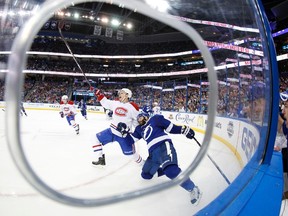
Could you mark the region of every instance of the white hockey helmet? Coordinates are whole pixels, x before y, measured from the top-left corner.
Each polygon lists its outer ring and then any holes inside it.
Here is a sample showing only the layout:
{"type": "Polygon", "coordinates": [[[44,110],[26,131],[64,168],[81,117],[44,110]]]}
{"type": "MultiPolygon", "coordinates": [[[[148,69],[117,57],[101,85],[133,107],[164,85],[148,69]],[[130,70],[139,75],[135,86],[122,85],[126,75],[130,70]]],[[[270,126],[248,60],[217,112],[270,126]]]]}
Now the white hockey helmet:
{"type": "Polygon", "coordinates": [[[64,100],[68,101],[68,96],[67,95],[63,95],[61,99],[62,101],[66,101],[64,100]]]}
{"type": "Polygon", "coordinates": [[[158,103],[156,102],[153,103],[154,106],[158,106],[158,103]]]}
{"type": "Polygon", "coordinates": [[[132,91],[130,89],[126,88],[122,88],[121,91],[124,91],[127,95],[128,93],[128,98],[131,98],[132,96],[132,91]]]}

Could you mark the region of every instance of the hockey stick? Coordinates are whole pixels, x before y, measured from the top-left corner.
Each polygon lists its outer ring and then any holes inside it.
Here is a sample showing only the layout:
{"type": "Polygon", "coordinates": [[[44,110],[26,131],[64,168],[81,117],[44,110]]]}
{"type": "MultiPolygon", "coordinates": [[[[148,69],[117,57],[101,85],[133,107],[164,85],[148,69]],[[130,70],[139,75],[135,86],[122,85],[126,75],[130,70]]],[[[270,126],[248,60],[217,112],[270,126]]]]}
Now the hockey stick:
{"type": "MultiPolygon", "coordinates": [[[[217,169],[223,177],[228,184],[229,186],[231,183],[227,177],[224,173],[212,158],[207,154],[207,156],[217,169]]],[[[196,142],[201,149],[201,145],[195,137],[192,138],[196,141],[196,142]]]]}
{"type": "Polygon", "coordinates": [[[72,57],[79,69],[82,73],[90,88],[91,89],[92,87],[89,81],[86,76],[86,75],[82,69],[76,58],[71,49],[67,41],[64,37],[62,33],[62,29],[61,31],[62,27],[63,29],[64,23],[65,22],[59,21],[58,26],[58,30],[61,37],[67,48],[72,56],[72,57]]]}
{"type": "Polygon", "coordinates": [[[111,122],[110,127],[111,127],[115,129],[116,130],[117,130],[117,126],[112,123],[111,122]]]}

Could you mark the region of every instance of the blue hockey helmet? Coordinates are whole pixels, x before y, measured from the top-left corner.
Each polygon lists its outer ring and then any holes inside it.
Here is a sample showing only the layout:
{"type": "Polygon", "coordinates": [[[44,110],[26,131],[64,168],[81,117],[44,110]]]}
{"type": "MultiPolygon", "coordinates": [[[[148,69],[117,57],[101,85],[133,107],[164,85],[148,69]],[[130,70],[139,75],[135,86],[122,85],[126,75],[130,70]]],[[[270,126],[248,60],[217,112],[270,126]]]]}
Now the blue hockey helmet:
{"type": "Polygon", "coordinates": [[[146,105],[142,108],[142,112],[148,115],[149,116],[151,116],[153,113],[153,111],[151,107],[146,105]]]}
{"type": "Polygon", "coordinates": [[[145,117],[149,118],[151,115],[152,117],[153,111],[150,106],[146,106],[147,105],[143,106],[143,107],[137,117],[137,121],[140,117],[145,117]]]}

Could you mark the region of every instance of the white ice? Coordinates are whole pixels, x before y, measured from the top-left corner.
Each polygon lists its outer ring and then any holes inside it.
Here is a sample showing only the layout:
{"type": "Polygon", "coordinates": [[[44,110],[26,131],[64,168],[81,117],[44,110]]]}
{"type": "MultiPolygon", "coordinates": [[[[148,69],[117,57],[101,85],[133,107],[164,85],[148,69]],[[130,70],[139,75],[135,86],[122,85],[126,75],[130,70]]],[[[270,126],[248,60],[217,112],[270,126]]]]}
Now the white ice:
{"type": "MultiPolygon", "coordinates": [[[[79,112],[75,119],[80,125],[80,134],[76,135],[72,127],[69,127],[65,119],[61,119],[57,111],[31,110],[27,109],[28,116],[21,117],[21,137],[26,156],[36,173],[51,187],[67,195],[80,198],[99,198],[124,193],[169,181],[165,176],[155,177],[149,181],[141,179],[141,167],[122,154],[118,143],[110,143],[104,147],[107,165],[102,168],[96,168],[91,165],[91,161],[96,159],[92,152],[91,138],[97,132],[108,127],[109,123],[104,114],[88,113],[88,120],[85,120],[79,112]]],[[[166,190],[132,200],[104,206],[87,208],[70,206],[53,201],[44,196],[34,189],[22,176],[12,160],[5,135],[5,126],[4,122],[5,112],[1,110],[0,117],[0,171],[1,175],[0,182],[0,215],[19,216],[49,216],[54,215],[85,216],[106,215],[157,216],[161,215],[170,216],[189,216],[203,208],[220,194],[228,185],[215,166],[207,156],[202,161],[195,171],[191,174],[191,178],[203,193],[200,203],[196,206],[190,205],[189,194],[179,186],[175,186],[166,190]]],[[[241,169],[240,164],[227,147],[218,141],[213,139],[209,148],[208,153],[231,181],[236,178],[241,169]]],[[[182,135],[171,135],[176,148],[180,167],[185,170],[198,153],[199,147],[195,141],[187,139],[182,135]]],[[[140,141],[136,144],[137,149],[143,157],[147,157],[147,150],[144,142],[140,141]]],[[[196,138],[201,142],[203,134],[196,133],[196,138]]]]}

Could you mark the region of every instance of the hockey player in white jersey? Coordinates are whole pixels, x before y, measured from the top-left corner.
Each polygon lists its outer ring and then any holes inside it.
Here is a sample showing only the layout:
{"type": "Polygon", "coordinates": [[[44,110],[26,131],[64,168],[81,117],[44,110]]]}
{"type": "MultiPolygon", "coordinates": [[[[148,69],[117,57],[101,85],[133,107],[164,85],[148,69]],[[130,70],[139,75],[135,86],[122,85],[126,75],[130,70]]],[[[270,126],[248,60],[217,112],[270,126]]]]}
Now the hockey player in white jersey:
{"type": "Polygon", "coordinates": [[[64,118],[65,115],[67,121],[69,125],[73,127],[77,135],[79,134],[79,124],[76,123],[75,118],[76,113],[76,109],[74,105],[73,101],[68,101],[68,97],[67,95],[63,95],[61,99],[60,108],[60,113],[61,118],[64,118]]]}
{"type": "Polygon", "coordinates": [[[153,104],[153,108],[152,108],[154,116],[156,114],[161,114],[161,109],[157,102],[154,102],[153,104]]]}
{"type": "MultiPolygon", "coordinates": [[[[195,133],[190,127],[185,125],[181,126],[178,126],[174,124],[167,119],[165,119],[163,115],[154,115],[152,109],[146,105],[142,110],[137,117],[139,125],[136,127],[134,132],[132,134],[133,139],[134,137],[135,142],[143,138],[147,143],[149,155],[145,162],[143,166],[141,175],[144,179],[148,180],[153,178],[154,174],[158,173],[158,176],[165,175],[169,178],[173,179],[177,177],[181,171],[180,167],[178,166],[178,162],[176,150],[171,139],[167,133],[176,134],[183,134],[189,139],[194,138],[195,133]]],[[[199,189],[193,182],[189,177],[187,180],[183,182],[180,186],[190,193],[190,200],[193,205],[197,205],[201,197],[201,194],[199,189]]],[[[120,131],[122,126],[124,131],[127,127],[123,123],[119,123],[118,128],[120,131]]]]}
{"type": "Polygon", "coordinates": [[[116,127],[120,121],[127,125],[127,129],[132,130],[138,125],[137,118],[139,111],[138,105],[133,102],[128,101],[132,96],[132,91],[126,88],[122,88],[118,93],[119,97],[119,100],[109,100],[102,94],[100,90],[95,90],[95,95],[97,99],[105,109],[113,110],[113,118],[109,121],[111,121],[111,126],[103,131],[99,132],[94,136],[93,141],[93,151],[97,160],[91,162],[96,166],[102,165],[106,165],[105,155],[103,152],[103,146],[114,141],[118,142],[124,155],[132,157],[134,161],[138,164],[142,164],[143,162],[142,157],[135,151],[133,139],[130,134],[124,133],[119,132],[116,127]]]}

